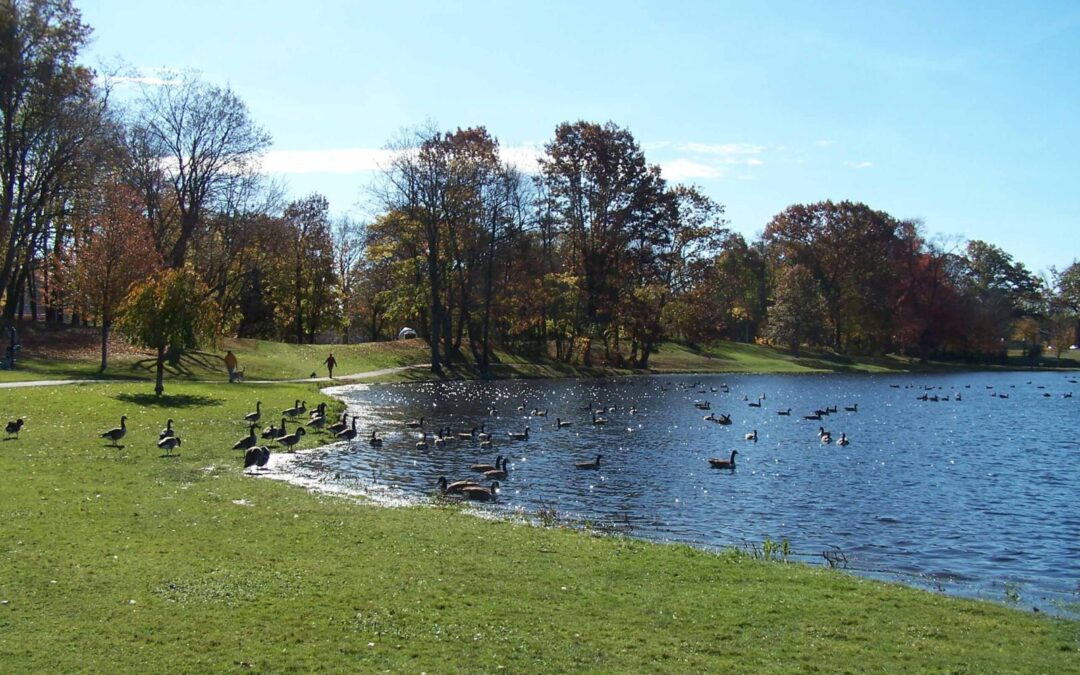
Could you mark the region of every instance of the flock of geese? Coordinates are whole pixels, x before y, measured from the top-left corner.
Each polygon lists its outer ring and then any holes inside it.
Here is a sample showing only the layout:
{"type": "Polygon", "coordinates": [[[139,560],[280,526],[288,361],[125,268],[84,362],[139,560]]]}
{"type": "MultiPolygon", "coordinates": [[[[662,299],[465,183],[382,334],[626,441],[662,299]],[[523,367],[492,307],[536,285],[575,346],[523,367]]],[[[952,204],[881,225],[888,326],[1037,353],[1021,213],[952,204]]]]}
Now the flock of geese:
{"type": "MultiPolygon", "coordinates": [[[[244,415],[243,422],[248,425],[248,433],[233,444],[232,449],[244,452],[244,470],[263,471],[272,455],[269,441],[291,451],[297,447],[307,433],[329,434],[351,447],[360,436],[357,426],[358,416],[343,412],[334,423],[326,418],[326,403],[321,403],[309,412],[306,401],[295,400],[293,406],[281,411],[280,425],[272,422],[258,433],[258,426],[263,417],[262,401],[256,401],[255,410],[244,415]]],[[[444,475],[438,479],[437,488],[440,493],[477,501],[496,501],[500,482],[510,479],[510,469],[505,456],[498,455],[493,464],[476,463],[469,466],[469,471],[483,476],[449,481],[444,475]]],[[[404,422],[405,429],[422,433],[415,446],[420,451],[432,447],[440,448],[449,443],[478,443],[479,450],[494,451],[495,441],[484,423],[467,431],[453,432],[450,426],[441,426],[435,431],[424,431],[426,420],[422,417],[404,422]]],[[[157,446],[169,456],[182,442],[170,417],[158,435],[157,446]]],[[[598,406],[591,402],[583,409],[588,415],[586,423],[596,427],[608,425],[608,415],[618,412],[616,406],[598,406]]],[[[702,420],[724,426],[732,425],[731,414],[712,412],[712,401],[698,400],[692,403],[697,410],[709,411],[702,420]]],[[[120,442],[127,434],[127,416],[122,414],[119,425],[99,434],[111,447],[122,448],[120,442]]],[[[963,401],[963,393],[939,394],[936,387],[924,385],[922,393],[915,398],[920,401],[963,401]]],[[[844,432],[837,437],[820,425],[817,434],[821,444],[849,445],[851,441],[844,432]]],[[[731,450],[729,457],[707,459],[712,468],[735,471],[738,450],[731,450]]],[[[820,421],[839,412],[838,406],[823,406],[801,416],[806,421],[820,421]]],[[[523,404],[517,408],[528,419],[540,424],[547,415],[547,409],[528,408],[523,404]]],[[[17,438],[26,423],[23,417],[6,423],[7,439],[17,438]]],[[[506,431],[508,441],[528,441],[532,428],[527,424],[520,430],[506,431]]],[[[592,461],[574,461],[574,467],[583,470],[599,470],[603,456],[599,454],[592,461]]],[[[681,383],[674,385],[685,391],[708,393],[700,381],[692,384],[681,383]]],[[[372,448],[380,448],[384,441],[373,429],[365,439],[372,448]]],[[[767,396],[762,394],[755,399],[742,398],[750,408],[762,408],[767,396]]],[[[572,420],[555,417],[554,429],[560,430],[572,427],[572,420]]],[[[1008,399],[1009,394],[995,391],[993,385],[986,385],[993,398],[1008,399]]],[[[758,430],[744,434],[745,442],[758,442],[758,430]]],[[[859,413],[858,402],[843,407],[844,413],[859,413]]],[[[730,387],[723,385],[709,389],[714,393],[730,393],[730,387]]],[[[778,416],[793,417],[791,408],[775,411],[778,416]]],[[[627,411],[633,416],[638,410],[631,406],[627,411]]],[[[1072,398],[1072,392],[1065,392],[1062,398],[1072,398]]],[[[489,408],[488,415],[496,415],[495,408],[489,408]]],[[[664,385],[660,389],[668,391],[672,385],[664,385]]],[[[901,385],[889,384],[897,390],[901,385]]]]}

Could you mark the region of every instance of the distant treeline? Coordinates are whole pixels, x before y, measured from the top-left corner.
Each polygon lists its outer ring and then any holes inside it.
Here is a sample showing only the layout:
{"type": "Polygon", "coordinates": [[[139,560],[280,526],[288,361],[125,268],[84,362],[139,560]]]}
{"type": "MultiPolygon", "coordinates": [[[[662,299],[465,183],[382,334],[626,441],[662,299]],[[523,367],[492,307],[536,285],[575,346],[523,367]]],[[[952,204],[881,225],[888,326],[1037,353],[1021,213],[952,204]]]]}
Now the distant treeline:
{"type": "Polygon", "coordinates": [[[582,121],[560,124],[543,150],[536,175],[521,172],[502,157],[498,141],[485,128],[411,130],[389,146],[391,159],[370,193],[377,217],[366,223],[330,218],[328,200],[317,194],[288,203],[258,169],[270,139],[235,93],[189,74],[143,87],[135,99],[119,105],[111,85],[120,81],[78,63],[91,30],[67,0],[5,0],[0,5],[0,299],[5,320],[28,315],[48,321],[93,322],[107,331],[130,288],[165,269],[186,268],[202,281],[195,286],[222,334],[309,342],[328,335],[375,340],[391,338],[406,324],[430,341],[435,370],[448,359],[468,359],[486,370],[496,348],[546,354],[568,361],[644,366],[662,339],[767,341],[793,349],[810,346],[863,354],[898,352],[920,357],[998,359],[1010,340],[1064,349],[1079,340],[1080,265],[1040,278],[986,241],[946,242],[927,239],[920,222],[902,220],[861,203],[824,201],[790,206],[767,223],[760,239],[752,242],[726,228],[723,207],[691,186],[669,184],[625,128],[582,121]]]}

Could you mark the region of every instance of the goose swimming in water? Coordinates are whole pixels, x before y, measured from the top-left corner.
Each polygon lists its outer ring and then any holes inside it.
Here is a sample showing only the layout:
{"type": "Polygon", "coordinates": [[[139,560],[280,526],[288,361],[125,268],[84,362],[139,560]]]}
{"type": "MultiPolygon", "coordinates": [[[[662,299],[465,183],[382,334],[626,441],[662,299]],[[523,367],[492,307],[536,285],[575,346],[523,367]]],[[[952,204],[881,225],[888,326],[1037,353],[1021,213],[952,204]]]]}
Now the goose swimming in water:
{"type": "Polygon", "coordinates": [[[598,454],[595,460],[590,462],[576,462],[575,467],[579,469],[592,470],[599,469],[602,455],[598,454]]]}
{"type": "Polygon", "coordinates": [[[758,438],[757,432],[756,428],[753,432],[745,435],[745,440],[750,441],[757,442],[758,438]]]}
{"type": "Polygon", "coordinates": [[[478,472],[484,472],[500,468],[504,458],[501,454],[496,459],[494,465],[488,464],[474,464],[470,465],[470,470],[478,472]]]}
{"type": "Polygon", "coordinates": [[[738,453],[738,450],[732,450],[729,460],[715,459],[709,459],[708,461],[713,468],[734,470],[736,467],[735,458],[738,453]]]}
{"type": "Polygon", "coordinates": [[[529,432],[530,430],[528,426],[526,426],[523,432],[508,432],[510,440],[527,440],[529,436],[529,432]]]}
{"type": "Polygon", "coordinates": [[[498,481],[492,481],[490,488],[485,488],[479,485],[469,486],[465,486],[461,492],[467,499],[478,501],[497,501],[497,489],[500,487],[498,481]]]}

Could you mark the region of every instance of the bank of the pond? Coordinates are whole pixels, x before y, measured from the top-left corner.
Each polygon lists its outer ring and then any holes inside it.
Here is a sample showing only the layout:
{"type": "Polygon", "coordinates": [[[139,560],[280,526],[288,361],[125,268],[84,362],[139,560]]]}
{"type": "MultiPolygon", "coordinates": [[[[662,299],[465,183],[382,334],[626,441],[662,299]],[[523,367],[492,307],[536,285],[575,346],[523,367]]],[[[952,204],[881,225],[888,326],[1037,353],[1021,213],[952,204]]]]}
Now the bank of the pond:
{"type": "Polygon", "coordinates": [[[6,477],[0,497],[0,663],[7,672],[272,670],[453,671],[506,669],[520,671],[596,670],[615,671],[964,670],[978,672],[1063,672],[1076,669],[1079,625],[985,603],[950,598],[799,565],[762,563],[735,555],[465,517],[455,507],[387,509],[242,474],[240,453],[229,448],[247,432],[241,418],[262,399],[265,425],[298,399],[324,400],[313,385],[236,386],[174,383],[159,401],[142,382],[9,390],[0,392],[2,415],[27,419],[18,439],[0,442],[0,471],[6,477]],[[183,441],[177,456],[164,458],[154,442],[170,417],[183,441]],[[128,415],[122,451],[108,447],[98,433],[117,424],[128,415]]]}

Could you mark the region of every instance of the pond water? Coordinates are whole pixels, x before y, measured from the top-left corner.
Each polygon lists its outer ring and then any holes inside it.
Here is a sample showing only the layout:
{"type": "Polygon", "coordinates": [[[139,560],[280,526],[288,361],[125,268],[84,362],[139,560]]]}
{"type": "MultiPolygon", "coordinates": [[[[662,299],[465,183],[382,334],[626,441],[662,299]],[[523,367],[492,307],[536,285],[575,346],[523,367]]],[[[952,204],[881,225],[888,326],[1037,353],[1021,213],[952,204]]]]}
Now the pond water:
{"type": "Polygon", "coordinates": [[[349,448],[341,442],[294,456],[288,470],[294,477],[361,491],[389,500],[429,500],[439,479],[481,478],[468,465],[508,456],[509,474],[501,483],[497,504],[482,508],[534,517],[543,508],[571,521],[614,524],[635,536],[712,547],[762,545],[765,539],[787,540],[798,558],[823,563],[822,551],[839,551],[853,572],[1075,616],[1080,598],[1080,389],[1071,373],[1025,372],[881,376],[854,375],[798,376],[739,375],[638,377],[613,381],[571,380],[433,383],[332,389],[358,417],[361,437],[375,429],[385,442],[378,449],[359,439],[349,448]],[[447,426],[455,433],[483,425],[493,438],[494,449],[482,452],[476,439],[417,449],[422,432],[405,428],[405,421],[423,417],[427,432],[447,426]],[[727,459],[738,449],[735,471],[711,468],[709,458],[727,459]],[[579,470],[574,463],[593,460],[602,453],[599,470],[579,470]],[[708,413],[731,415],[730,426],[703,420],[708,413]],[[803,417],[828,406],[838,410],[817,421],[803,417]],[[606,425],[593,425],[589,408],[602,410],[606,425]],[[528,440],[512,441],[507,434],[530,429],[528,440]],[[820,426],[833,433],[831,444],[819,440],[820,426]],[[835,444],[842,432],[851,445],[835,444]],[[557,429],[556,417],[573,425],[557,429]],[[708,400],[711,412],[694,407],[708,400]],[[744,440],[756,429],[757,441],[744,440]]]}

